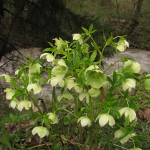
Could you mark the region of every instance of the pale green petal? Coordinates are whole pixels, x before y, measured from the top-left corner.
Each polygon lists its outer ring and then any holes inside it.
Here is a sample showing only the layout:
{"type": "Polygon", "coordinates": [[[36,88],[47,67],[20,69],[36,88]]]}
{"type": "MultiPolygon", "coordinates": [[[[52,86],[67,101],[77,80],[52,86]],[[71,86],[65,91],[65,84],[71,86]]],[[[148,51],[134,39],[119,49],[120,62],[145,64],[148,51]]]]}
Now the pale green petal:
{"type": "Polygon", "coordinates": [[[121,129],[120,129],[116,131],[114,135],[115,139],[121,137],[125,132],[121,129]]]}
{"type": "Polygon", "coordinates": [[[124,41],[126,46],[129,47],[129,41],[128,43],[125,39],[124,41]]]}
{"type": "Polygon", "coordinates": [[[84,98],[88,95],[90,95],[86,92],[82,93],[79,95],[79,100],[82,101],[83,101],[84,98]]]}
{"type": "Polygon", "coordinates": [[[130,60],[126,61],[124,64],[124,68],[129,67],[127,66],[132,66],[133,64],[134,63],[130,60]]]}
{"type": "Polygon", "coordinates": [[[52,69],[52,73],[51,71],[52,75],[57,76],[64,77],[66,74],[68,70],[69,69],[63,66],[56,66],[52,69]]]}
{"type": "Polygon", "coordinates": [[[43,53],[40,57],[40,59],[46,59],[46,56],[50,53],[43,53]]]}
{"type": "Polygon", "coordinates": [[[133,63],[133,73],[138,73],[141,69],[141,65],[137,62],[135,63],[133,63]]]}
{"type": "Polygon", "coordinates": [[[9,75],[5,74],[1,74],[0,76],[4,77],[6,82],[11,82],[11,77],[9,75]]]}
{"type": "Polygon", "coordinates": [[[17,106],[17,109],[20,111],[22,111],[23,107],[24,108],[27,110],[32,107],[33,109],[34,105],[32,104],[33,103],[27,100],[22,100],[21,102],[20,100],[17,106]]]}
{"type": "Polygon", "coordinates": [[[134,88],[135,88],[136,84],[136,81],[133,79],[127,79],[127,81],[126,82],[129,87],[134,88]]]}
{"type": "Polygon", "coordinates": [[[98,89],[92,88],[88,90],[89,95],[92,97],[97,97],[101,95],[101,93],[100,89],[98,89]]]}
{"type": "Polygon", "coordinates": [[[127,142],[129,140],[130,136],[131,135],[128,135],[119,141],[123,144],[127,142]]]}
{"type": "Polygon", "coordinates": [[[67,66],[64,60],[62,59],[61,58],[58,62],[59,65],[62,66],[67,67],[67,66]]]}
{"type": "Polygon", "coordinates": [[[99,122],[100,126],[102,127],[106,125],[109,119],[107,114],[104,114],[100,117],[99,122]]]}
{"type": "Polygon", "coordinates": [[[19,102],[16,98],[13,98],[10,103],[9,106],[10,108],[11,106],[14,110],[15,108],[19,102]]]}
{"type": "Polygon", "coordinates": [[[81,39],[81,35],[79,34],[73,34],[72,37],[73,35],[73,40],[80,40],[81,39]]]}
{"type": "Polygon", "coordinates": [[[38,84],[32,83],[34,84],[29,84],[27,88],[28,91],[31,91],[33,89],[34,94],[40,93],[41,91],[41,86],[38,85],[38,84]]]}
{"type": "Polygon", "coordinates": [[[57,85],[59,82],[59,84],[62,88],[64,86],[64,82],[61,76],[56,76],[58,77],[52,77],[50,81],[51,81],[51,85],[52,87],[57,85]]]}
{"type": "Polygon", "coordinates": [[[125,112],[125,116],[126,118],[129,114],[130,123],[131,122],[136,119],[136,114],[134,110],[130,108],[128,108],[129,109],[125,112]]]}
{"type": "Polygon", "coordinates": [[[71,82],[67,84],[67,88],[70,90],[74,87],[78,85],[76,82],[71,82]]]}
{"type": "Polygon", "coordinates": [[[69,100],[73,99],[73,96],[69,93],[62,93],[64,94],[60,94],[57,98],[59,102],[60,102],[62,98],[65,98],[69,100]]]}
{"type": "Polygon", "coordinates": [[[39,63],[35,63],[37,64],[34,64],[31,66],[29,68],[31,74],[34,73],[38,73],[36,72],[40,73],[40,68],[42,67],[39,63]]]}
{"type": "Polygon", "coordinates": [[[100,68],[96,65],[91,65],[85,70],[84,74],[86,75],[86,73],[90,70],[95,70],[100,68]]]}
{"type": "Polygon", "coordinates": [[[125,44],[118,44],[117,46],[117,50],[121,51],[121,52],[125,50],[126,48],[125,44]]]}
{"type": "Polygon", "coordinates": [[[73,88],[77,91],[75,92],[81,93],[83,90],[83,88],[78,86],[76,86],[73,88]]]}
{"type": "Polygon", "coordinates": [[[105,81],[105,76],[103,72],[98,70],[96,71],[90,71],[86,74],[85,78],[86,80],[86,84],[92,86],[93,88],[97,88],[98,89],[102,86],[104,81],[105,81]]]}
{"type": "Polygon", "coordinates": [[[32,133],[33,135],[38,134],[40,138],[44,138],[42,137],[50,135],[49,134],[49,133],[48,129],[42,126],[37,126],[39,127],[35,127],[32,131],[32,133]]]}
{"type": "Polygon", "coordinates": [[[81,126],[84,127],[88,125],[89,128],[91,125],[91,121],[88,117],[84,116],[83,116],[79,118],[77,122],[81,121],[79,122],[81,122],[81,126]]]}
{"type": "Polygon", "coordinates": [[[109,115],[108,117],[109,119],[109,124],[110,126],[114,126],[115,125],[115,121],[113,117],[109,115]]]}
{"type": "Polygon", "coordinates": [[[13,95],[15,94],[15,90],[10,88],[7,88],[3,91],[6,92],[6,99],[12,99],[13,95]]]}
{"type": "Polygon", "coordinates": [[[40,56],[41,59],[45,59],[49,62],[51,62],[56,59],[54,57],[53,55],[48,53],[45,53],[40,56]]]}
{"type": "Polygon", "coordinates": [[[56,114],[54,113],[48,113],[47,116],[48,114],[48,118],[52,120],[52,124],[54,124],[58,123],[58,118],[56,114]]]}
{"type": "Polygon", "coordinates": [[[121,116],[123,115],[128,108],[129,107],[123,107],[125,108],[121,108],[119,111],[121,116]]]}
{"type": "MultiPolygon", "coordinates": [[[[148,90],[150,90],[150,79],[146,79],[145,81],[144,79],[144,88],[148,90]]],[[[145,76],[148,77],[150,76],[150,75],[149,73],[148,75],[145,76]]]]}
{"type": "Polygon", "coordinates": [[[63,87],[64,85],[64,80],[62,78],[59,82],[60,87],[63,87]]]}

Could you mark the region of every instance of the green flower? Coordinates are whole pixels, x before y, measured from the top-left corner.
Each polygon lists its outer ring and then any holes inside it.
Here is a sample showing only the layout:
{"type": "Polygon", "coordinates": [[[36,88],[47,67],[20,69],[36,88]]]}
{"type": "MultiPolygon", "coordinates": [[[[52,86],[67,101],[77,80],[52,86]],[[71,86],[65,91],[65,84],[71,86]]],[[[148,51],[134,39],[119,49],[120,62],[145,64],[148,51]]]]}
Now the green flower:
{"type": "Polygon", "coordinates": [[[63,87],[64,85],[64,81],[62,77],[60,76],[55,76],[57,77],[52,77],[49,81],[48,79],[48,83],[51,82],[51,86],[53,87],[57,85],[58,83],[60,87],[63,87]]]}
{"type": "Polygon", "coordinates": [[[101,93],[100,89],[98,89],[92,88],[88,90],[89,95],[92,97],[97,97],[101,95],[101,93]]]}
{"type": "Polygon", "coordinates": [[[87,104],[89,104],[89,96],[88,92],[84,92],[79,95],[79,100],[82,101],[85,99],[87,104]]]}
{"type": "Polygon", "coordinates": [[[33,103],[27,100],[21,100],[23,101],[19,101],[17,108],[19,111],[22,111],[23,107],[24,108],[27,110],[32,107],[33,109],[34,107],[33,103]]]}
{"type": "Polygon", "coordinates": [[[47,113],[48,117],[52,122],[52,124],[57,124],[58,122],[58,118],[56,114],[54,113],[48,113],[48,115],[47,113]]]}
{"type": "Polygon", "coordinates": [[[92,86],[93,88],[97,88],[98,89],[102,86],[104,81],[105,81],[105,76],[103,72],[99,70],[92,70],[87,72],[85,77],[86,81],[86,84],[92,86]]]}
{"type": "Polygon", "coordinates": [[[31,74],[34,73],[38,73],[36,72],[40,73],[40,69],[42,66],[38,63],[37,63],[33,64],[33,65],[29,67],[29,70],[31,74]]]}
{"type": "Polygon", "coordinates": [[[99,114],[97,118],[96,119],[96,120],[99,119],[99,123],[101,127],[105,126],[109,121],[109,123],[110,126],[114,126],[115,125],[115,121],[113,117],[111,115],[107,114],[99,114]]]}
{"type": "Polygon", "coordinates": [[[76,82],[73,81],[77,78],[71,77],[67,77],[65,80],[65,89],[69,89],[69,90],[78,85],[76,82]]]}
{"type": "Polygon", "coordinates": [[[83,41],[81,37],[81,34],[73,34],[72,37],[73,35],[73,40],[79,41],[80,44],[83,44],[83,41]]]}
{"type": "MultiPolygon", "coordinates": [[[[150,78],[149,79],[145,79],[144,82],[144,88],[148,90],[150,90],[150,78]]],[[[150,75],[149,73],[147,76],[146,74],[146,77],[150,77],[150,75]]]]}
{"type": "MultiPolygon", "coordinates": [[[[118,138],[119,138],[125,134],[127,132],[125,130],[121,129],[120,129],[116,131],[114,135],[115,139],[118,138]]],[[[125,143],[131,138],[136,135],[134,134],[136,133],[131,133],[133,134],[129,134],[122,139],[121,138],[120,143],[124,144],[125,143]]]]}
{"type": "Polygon", "coordinates": [[[35,127],[32,131],[32,133],[33,135],[38,134],[40,138],[44,138],[42,137],[50,135],[49,134],[49,132],[47,128],[42,126],[37,126],[39,127],[35,127]]]}
{"type": "Polygon", "coordinates": [[[12,99],[13,95],[15,94],[15,90],[10,88],[7,88],[3,91],[6,92],[6,99],[12,99]]]}
{"type": "Polygon", "coordinates": [[[10,108],[11,106],[14,110],[15,108],[19,102],[16,98],[13,98],[10,103],[9,106],[10,108]]]}
{"type": "Polygon", "coordinates": [[[129,149],[130,150],[143,150],[140,148],[135,148],[137,147],[129,149]]]}
{"type": "Polygon", "coordinates": [[[0,76],[2,76],[4,78],[6,82],[11,82],[11,77],[9,75],[5,74],[1,74],[0,76]]]}
{"type": "Polygon", "coordinates": [[[41,86],[37,85],[39,84],[33,83],[31,85],[30,83],[27,87],[28,92],[32,90],[33,88],[33,93],[36,94],[40,92],[41,92],[42,88],[41,90],[41,86]]]}
{"type": "Polygon", "coordinates": [[[64,60],[60,59],[62,60],[60,60],[57,62],[58,66],[56,66],[53,68],[51,74],[52,72],[52,75],[56,76],[60,76],[64,77],[68,71],[68,68],[64,60]]]}
{"type": "Polygon", "coordinates": [[[83,88],[77,85],[78,86],[76,86],[73,88],[77,91],[76,92],[80,93],[83,92],[83,88]]]}
{"type": "Polygon", "coordinates": [[[85,70],[84,74],[86,77],[86,73],[91,70],[98,70],[100,68],[96,65],[91,65],[85,70]]]}
{"type": "Polygon", "coordinates": [[[41,55],[40,58],[41,59],[45,59],[49,62],[53,62],[51,61],[55,60],[55,58],[52,54],[48,53],[45,53],[41,55]]]}
{"type": "Polygon", "coordinates": [[[118,42],[116,49],[121,52],[127,49],[125,48],[130,46],[129,45],[129,44],[126,40],[122,39],[118,42]]]}
{"type": "Polygon", "coordinates": [[[90,127],[91,125],[91,121],[87,116],[83,116],[79,118],[77,122],[77,123],[80,122],[81,122],[81,126],[83,127],[87,126],[90,127]]]}
{"type": "Polygon", "coordinates": [[[73,35],[73,40],[80,40],[81,38],[81,34],[73,34],[72,37],[73,35]]]}
{"type": "Polygon", "coordinates": [[[125,92],[128,88],[129,90],[130,92],[133,87],[134,89],[136,85],[136,81],[133,79],[125,79],[122,83],[122,87],[125,92]]]}
{"type": "Polygon", "coordinates": [[[119,110],[121,117],[124,113],[125,117],[126,117],[130,116],[129,117],[130,122],[131,122],[136,119],[136,114],[134,110],[128,107],[123,107],[125,108],[122,108],[119,110]]]}
{"type": "Polygon", "coordinates": [[[130,60],[129,60],[125,62],[124,65],[124,70],[122,71],[127,72],[136,73],[140,73],[139,72],[141,69],[141,67],[139,63],[137,62],[135,62],[135,63],[130,60]]]}
{"type": "Polygon", "coordinates": [[[57,98],[60,103],[61,99],[65,98],[66,99],[70,100],[74,98],[73,97],[71,94],[67,93],[62,93],[64,94],[60,94],[57,98]]]}

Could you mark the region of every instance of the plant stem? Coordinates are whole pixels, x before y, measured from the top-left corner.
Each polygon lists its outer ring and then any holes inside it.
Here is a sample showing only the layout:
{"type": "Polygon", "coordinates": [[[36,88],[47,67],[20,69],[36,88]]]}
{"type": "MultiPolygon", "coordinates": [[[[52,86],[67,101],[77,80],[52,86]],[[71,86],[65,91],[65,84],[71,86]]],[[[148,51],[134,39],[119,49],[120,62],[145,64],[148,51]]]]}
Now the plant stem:
{"type": "Polygon", "coordinates": [[[79,132],[82,145],[83,143],[82,131],[81,124],[79,122],[78,124],[79,132]]]}

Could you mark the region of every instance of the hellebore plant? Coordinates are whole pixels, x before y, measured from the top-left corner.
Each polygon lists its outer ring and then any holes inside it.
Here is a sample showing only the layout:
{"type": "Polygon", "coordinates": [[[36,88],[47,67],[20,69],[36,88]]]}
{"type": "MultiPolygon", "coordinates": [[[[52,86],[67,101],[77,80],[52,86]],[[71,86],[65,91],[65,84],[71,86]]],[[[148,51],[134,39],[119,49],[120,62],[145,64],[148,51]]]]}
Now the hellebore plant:
{"type": "MultiPolygon", "coordinates": [[[[122,145],[130,140],[133,142],[133,149],[141,149],[134,146],[139,139],[134,130],[136,125],[136,112],[138,109],[136,105],[136,100],[138,100],[137,93],[143,83],[146,90],[150,90],[150,74],[143,78],[139,72],[141,68],[140,64],[133,59],[134,58],[126,57],[122,58],[105,70],[102,69],[102,57],[106,47],[112,46],[116,52],[123,52],[129,45],[124,36],[121,36],[113,38],[112,36],[108,39],[103,47],[97,45],[91,34],[97,31],[93,29],[93,25],[91,25],[89,30],[82,28],[85,33],[79,33],[73,34],[73,43],[60,39],[54,38],[55,43],[53,44],[49,42],[50,48],[45,49],[43,54],[34,60],[29,57],[25,60],[29,62],[25,65],[20,63],[20,69],[16,71],[15,76],[10,77],[9,75],[2,74],[6,82],[10,82],[11,84],[10,88],[5,88],[6,98],[10,100],[10,105],[13,109],[17,108],[21,112],[25,107],[25,110],[30,110],[34,125],[32,132],[33,135],[37,134],[41,138],[49,139],[49,141],[54,142],[54,140],[59,141],[63,147],[66,142],[70,141],[74,134],[77,134],[80,148],[84,149],[86,145],[89,145],[90,150],[97,149],[98,145],[102,142],[99,138],[99,130],[105,126],[110,126],[112,131],[111,136],[107,135],[109,138],[108,143],[104,144],[104,149],[108,149],[110,142],[116,143],[120,141],[122,145]],[[37,98],[42,99],[42,95],[38,96],[40,92],[43,93],[42,86],[43,83],[49,84],[53,87],[52,97],[49,101],[51,106],[44,104],[45,99],[42,104],[43,110],[42,110],[40,105],[37,98]],[[125,65],[107,76],[104,72],[120,61],[125,65]],[[35,107],[39,112],[33,112],[35,107]],[[61,53],[61,58],[56,57],[61,53]],[[60,92],[56,96],[56,90],[60,92]]],[[[148,140],[143,135],[142,140],[148,140]]]]}

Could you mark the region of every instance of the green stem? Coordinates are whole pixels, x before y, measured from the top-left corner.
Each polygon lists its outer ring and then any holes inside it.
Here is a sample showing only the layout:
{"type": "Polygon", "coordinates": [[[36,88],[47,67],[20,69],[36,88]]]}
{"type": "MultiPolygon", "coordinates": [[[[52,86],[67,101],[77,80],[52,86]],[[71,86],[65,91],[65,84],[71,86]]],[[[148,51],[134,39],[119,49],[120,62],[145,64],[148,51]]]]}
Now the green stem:
{"type": "Polygon", "coordinates": [[[118,60],[113,64],[105,70],[103,71],[104,73],[112,67],[122,59],[120,59],[118,60]]]}
{"type": "Polygon", "coordinates": [[[81,124],[79,122],[78,124],[79,132],[82,145],[83,143],[82,131],[81,124]]]}
{"type": "Polygon", "coordinates": [[[38,109],[41,114],[42,114],[42,112],[35,100],[36,99],[33,99],[29,94],[30,99],[31,98],[35,105],[38,109]]]}

